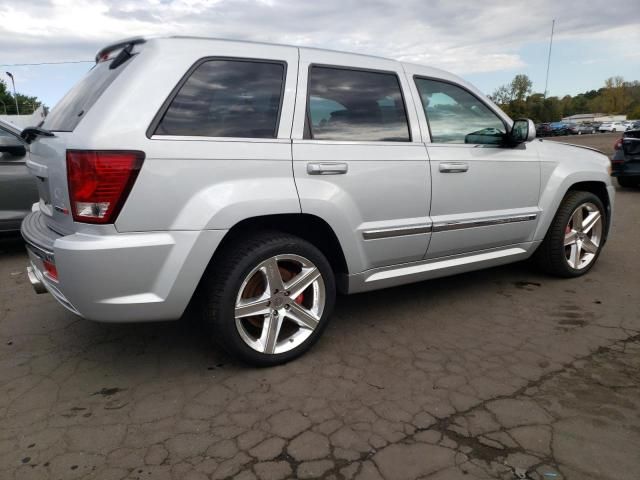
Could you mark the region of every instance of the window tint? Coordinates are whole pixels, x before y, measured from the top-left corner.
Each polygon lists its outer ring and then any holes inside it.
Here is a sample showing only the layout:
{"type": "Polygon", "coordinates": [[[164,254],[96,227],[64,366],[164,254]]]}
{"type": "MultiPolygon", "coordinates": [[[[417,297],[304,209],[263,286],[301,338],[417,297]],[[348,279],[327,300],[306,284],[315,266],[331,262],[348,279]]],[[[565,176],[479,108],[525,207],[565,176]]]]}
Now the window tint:
{"type": "Polygon", "coordinates": [[[444,82],[417,78],[416,83],[431,132],[431,142],[437,143],[502,144],[506,130],[505,126],[501,119],[482,102],[463,88],[444,82]]]}
{"type": "Polygon", "coordinates": [[[253,61],[221,60],[210,60],[199,65],[180,89],[168,108],[155,133],[163,135],[226,137],[276,138],[277,134],[278,115],[280,107],[285,68],[283,64],[253,61]]]}
{"type": "Polygon", "coordinates": [[[128,61],[113,70],[109,68],[113,60],[99,62],[86,74],[84,78],[69,91],[56,105],[47,116],[44,121],[43,128],[53,131],[73,131],[81,120],[114,80],[131,62],[128,61]]]}
{"type": "Polygon", "coordinates": [[[2,137],[15,138],[16,136],[1,128],[0,129],[0,137],[2,137]]]}
{"type": "Polygon", "coordinates": [[[310,135],[312,139],[331,140],[374,141],[410,141],[409,127],[399,83],[396,74],[361,71],[324,67],[311,67],[309,83],[309,109],[310,135]]]}

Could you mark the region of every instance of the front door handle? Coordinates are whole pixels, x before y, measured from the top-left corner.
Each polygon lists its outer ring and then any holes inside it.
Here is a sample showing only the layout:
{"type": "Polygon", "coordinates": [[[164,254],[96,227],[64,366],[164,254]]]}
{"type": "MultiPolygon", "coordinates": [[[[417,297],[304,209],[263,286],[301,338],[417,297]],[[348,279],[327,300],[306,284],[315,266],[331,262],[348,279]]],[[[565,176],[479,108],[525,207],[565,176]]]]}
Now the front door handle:
{"type": "Polygon", "coordinates": [[[329,175],[346,174],[348,171],[348,163],[324,162],[319,163],[307,163],[307,173],[310,175],[329,175]]]}
{"type": "Polygon", "coordinates": [[[439,171],[443,173],[462,173],[468,171],[469,167],[468,163],[464,162],[443,162],[439,164],[439,171]]]}

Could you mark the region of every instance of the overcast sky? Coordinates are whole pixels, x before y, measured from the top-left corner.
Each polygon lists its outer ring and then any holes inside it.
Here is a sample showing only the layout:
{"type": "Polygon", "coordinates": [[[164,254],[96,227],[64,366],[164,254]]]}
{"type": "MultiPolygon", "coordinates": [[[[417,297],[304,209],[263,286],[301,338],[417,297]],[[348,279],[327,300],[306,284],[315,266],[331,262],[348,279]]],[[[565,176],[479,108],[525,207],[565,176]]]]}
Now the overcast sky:
{"type": "MultiPolygon", "coordinates": [[[[600,87],[608,76],[621,75],[628,80],[640,80],[640,2],[636,0],[546,0],[519,2],[500,0],[467,1],[445,0],[383,0],[365,1],[343,0],[51,0],[0,0],[0,64],[91,60],[100,47],[119,38],[149,34],[180,34],[276,42],[373,54],[440,67],[465,77],[488,94],[520,72],[529,75],[536,91],[543,91],[551,20],[557,19],[549,85],[550,95],[573,94],[600,87]]],[[[37,96],[51,107],[91,67],[91,63],[48,66],[2,66],[0,77],[6,80],[5,70],[13,72],[19,92],[37,96]]]]}

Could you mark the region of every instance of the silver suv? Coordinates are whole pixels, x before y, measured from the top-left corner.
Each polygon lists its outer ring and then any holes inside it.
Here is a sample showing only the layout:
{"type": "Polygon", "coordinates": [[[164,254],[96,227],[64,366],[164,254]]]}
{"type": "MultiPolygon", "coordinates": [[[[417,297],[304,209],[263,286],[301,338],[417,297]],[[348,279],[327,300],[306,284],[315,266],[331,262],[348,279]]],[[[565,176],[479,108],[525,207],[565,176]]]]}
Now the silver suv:
{"type": "Polygon", "coordinates": [[[543,269],[566,278],[584,274],[593,266],[607,238],[614,197],[605,156],[593,150],[537,140],[531,120],[514,121],[466,81],[441,70],[381,58],[307,48],[221,40],[177,37],[127,40],[101,49],[91,72],[60,101],[40,128],[27,129],[23,135],[30,142],[28,168],[38,180],[40,201],[21,226],[30,256],[29,277],[38,291],[48,291],[69,310],[88,319],[113,323],[178,319],[192,300],[199,305],[216,341],[245,362],[266,366],[285,362],[305,352],[320,336],[334,307],[336,292],[358,293],[522,260],[534,255],[543,269]]]}

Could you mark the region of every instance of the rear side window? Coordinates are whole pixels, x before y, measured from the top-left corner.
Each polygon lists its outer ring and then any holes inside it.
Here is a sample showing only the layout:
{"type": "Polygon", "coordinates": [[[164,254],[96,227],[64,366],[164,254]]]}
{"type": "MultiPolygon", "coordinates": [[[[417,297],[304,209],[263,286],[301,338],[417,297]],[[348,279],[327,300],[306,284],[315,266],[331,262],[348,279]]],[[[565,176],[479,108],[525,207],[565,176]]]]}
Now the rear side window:
{"type": "Polygon", "coordinates": [[[96,64],[79,83],[74,86],[56,105],[47,116],[43,124],[43,128],[53,131],[73,131],[81,120],[114,80],[122,73],[131,60],[125,62],[121,65],[113,69],[108,68],[114,60],[108,60],[96,64]]]}
{"type": "Polygon", "coordinates": [[[283,63],[239,60],[216,60],[204,61],[193,71],[174,97],[155,131],[159,135],[222,137],[276,138],[285,74],[285,67],[283,63]]]}
{"type": "Polygon", "coordinates": [[[308,90],[309,94],[306,137],[321,140],[356,141],[410,141],[409,127],[399,81],[395,74],[360,70],[313,66],[310,71],[308,90]]]}

